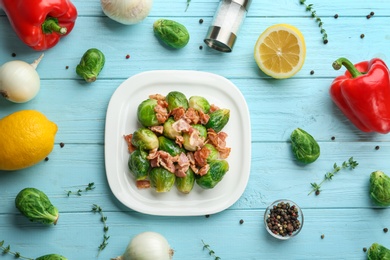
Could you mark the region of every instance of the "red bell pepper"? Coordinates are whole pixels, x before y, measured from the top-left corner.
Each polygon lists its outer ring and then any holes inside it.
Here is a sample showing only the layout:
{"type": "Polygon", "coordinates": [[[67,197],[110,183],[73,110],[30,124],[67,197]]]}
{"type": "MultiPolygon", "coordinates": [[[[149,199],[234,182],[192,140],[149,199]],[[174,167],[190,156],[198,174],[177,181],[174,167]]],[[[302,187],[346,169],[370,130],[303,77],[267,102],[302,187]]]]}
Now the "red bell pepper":
{"type": "Polygon", "coordinates": [[[350,61],[345,58],[340,58],[333,63],[333,68],[337,70],[344,66],[348,69],[345,74],[334,79],[330,89],[330,96],[334,102],[351,122],[359,129],[364,132],[375,132],[385,134],[390,132],[390,81],[389,70],[384,61],[380,59],[376,58],[369,61],[364,61],[354,65],[350,61]]]}
{"type": "Polygon", "coordinates": [[[75,21],[77,17],[77,8],[68,0],[0,0],[0,6],[5,12],[14,30],[19,38],[27,45],[37,51],[49,49],[57,44],[61,37],[70,33],[74,26],[75,21]]]}

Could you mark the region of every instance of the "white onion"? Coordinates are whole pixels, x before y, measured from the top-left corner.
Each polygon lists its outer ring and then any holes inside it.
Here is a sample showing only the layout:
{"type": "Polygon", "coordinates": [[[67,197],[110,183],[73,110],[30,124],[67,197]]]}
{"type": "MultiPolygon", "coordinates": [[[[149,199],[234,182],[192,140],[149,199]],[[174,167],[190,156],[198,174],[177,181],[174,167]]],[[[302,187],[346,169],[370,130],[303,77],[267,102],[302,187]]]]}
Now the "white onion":
{"type": "Polygon", "coordinates": [[[13,102],[18,103],[22,103],[26,102],[30,100],[36,96],[40,89],[40,78],[36,70],[39,63],[43,57],[43,53],[40,57],[31,64],[23,61],[17,60],[11,61],[4,64],[0,67],[0,94],[5,98],[13,102]]]}
{"type": "Polygon", "coordinates": [[[128,25],[135,24],[140,22],[146,18],[149,14],[152,8],[153,0],[101,0],[101,6],[104,13],[111,19],[123,24],[128,25]]]}
{"type": "Polygon", "coordinates": [[[144,232],[137,235],[131,240],[126,249],[123,255],[110,259],[113,260],[171,260],[174,252],[170,247],[168,242],[161,234],[154,232],[144,232]]]}

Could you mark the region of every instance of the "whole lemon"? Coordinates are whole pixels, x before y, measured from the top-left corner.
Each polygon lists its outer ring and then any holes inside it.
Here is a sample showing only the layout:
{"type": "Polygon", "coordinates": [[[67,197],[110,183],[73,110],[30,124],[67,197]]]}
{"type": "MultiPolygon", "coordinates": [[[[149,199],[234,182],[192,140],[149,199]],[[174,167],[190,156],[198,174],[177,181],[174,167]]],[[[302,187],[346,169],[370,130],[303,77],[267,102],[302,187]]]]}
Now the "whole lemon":
{"type": "Polygon", "coordinates": [[[52,150],[54,146],[54,141],[58,128],[56,124],[48,120],[46,116],[40,112],[35,110],[20,110],[22,111],[15,112],[1,119],[0,120],[0,170],[18,170],[32,166],[43,160],[52,150]]]}

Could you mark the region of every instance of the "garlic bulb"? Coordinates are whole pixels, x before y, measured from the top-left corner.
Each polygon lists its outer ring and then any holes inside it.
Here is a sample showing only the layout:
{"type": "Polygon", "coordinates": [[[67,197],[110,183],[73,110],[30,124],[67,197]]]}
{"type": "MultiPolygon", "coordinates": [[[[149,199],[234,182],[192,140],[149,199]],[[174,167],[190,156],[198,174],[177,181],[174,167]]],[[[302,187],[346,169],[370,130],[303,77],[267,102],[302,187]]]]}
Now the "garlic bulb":
{"type": "Polygon", "coordinates": [[[123,24],[128,25],[135,24],[140,22],[146,18],[149,14],[152,8],[153,0],[101,0],[101,6],[104,13],[111,19],[123,24]]]}

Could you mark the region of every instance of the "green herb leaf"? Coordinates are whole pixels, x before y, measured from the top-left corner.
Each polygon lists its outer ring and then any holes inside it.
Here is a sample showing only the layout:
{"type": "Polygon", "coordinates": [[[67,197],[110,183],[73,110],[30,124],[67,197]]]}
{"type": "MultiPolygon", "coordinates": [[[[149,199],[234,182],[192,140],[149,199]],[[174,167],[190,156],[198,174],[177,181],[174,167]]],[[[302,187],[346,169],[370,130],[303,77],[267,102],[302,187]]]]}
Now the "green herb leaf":
{"type": "Polygon", "coordinates": [[[79,189],[76,191],[66,191],[68,197],[73,194],[74,195],[81,196],[83,192],[91,191],[91,190],[95,189],[94,182],[89,183],[84,189],[79,189]]]}
{"type": "Polygon", "coordinates": [[[356,168],[358,164],[357,162],[353,160],[353,157],[350,157],[348,161],[344,161],[341,166],[339,166],[335,163],[334,163],[332,172],[327,172],[324,176],[324,178],[319,184],[315,183],[311,183],[312,190],[310,191],[308,195],[309,195],[314,192],[318,195],[320,191],[320,189],[323,183],[327,180],[332,180],[336,173],[343,169],[349,169],[351,170],[356,168]]]}
{"type": "Polygon", "coordinates": [[[305,5],[306,11],[312,12],[311,13],[311,17],[315,18],[315,21],[318,22],[319,28],[320,26],[320,31],[323,36],[322,39],[323,39],[323,43],[326,44],[328,43],[328,35],[327,35],[325,30],[323,27],[323,23],[320,17],[318,17],[316,12],[313,7],[313,4],[309,4],[307,5],[305,0],[300,0],[300,4],[305,5]]]}
{"type": "Polygon", "coordinates": [[[101,244],[99,245],[98,250],[99,248],[98,255],[99,255],[101,251],[105,249],[108,244],[107,240],[111,237],[107,235],[109,228],[106,223],[107,218],[108,217],[104,216],[102,208],[96,204],[93,204],[92,209],[93,212],[95,213],[99,213],[101,217],[100,219],[103,224],[103,232],[104,232],[103,236],[103,240],[101,244]]]}

